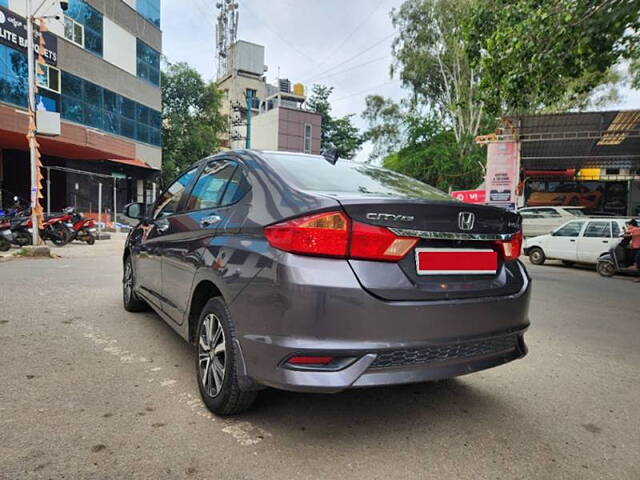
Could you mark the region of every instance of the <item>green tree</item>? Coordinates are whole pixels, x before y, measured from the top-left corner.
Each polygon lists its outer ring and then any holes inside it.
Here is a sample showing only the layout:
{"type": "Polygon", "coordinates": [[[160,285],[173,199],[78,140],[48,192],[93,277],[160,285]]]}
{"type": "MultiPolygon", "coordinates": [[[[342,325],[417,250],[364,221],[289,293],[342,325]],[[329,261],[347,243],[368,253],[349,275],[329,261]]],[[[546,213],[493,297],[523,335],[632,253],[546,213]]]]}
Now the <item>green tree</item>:
{"type": "Polygon", "coordinates": [[[361,117],[367,122],[368,128],[363,134],[363,141],[372,141],[373,147],[369,157],[369,161],[375,161],[397,151],[402,145],[405,133],[404,122],[406,113],[402,109],[401,105],[388,98],[385,98],[379,95],[371,95],[366,97],[366,107],[361,117]]]}
{"type": "Polygon", "coordinates": [[[199,159],[217,152],[219,145],[219,135],[226,130],[226,120],[220,113],[222,94],[214,83],[206,83],[198,72],[187,64],[182,62],[173,64],[167,63],[162,71],[163,161],[162,177],[165,185],[173,179],[177,173],[199,159]]]}
{"type": "Polygon", "coordinates": [[[321,138],[321,149],[336,148],[340,157],[348,159],[352,159],[361,147],[363,140],[357,127],[353,125],[352,120],[353,114],[338,118],[334,118],[331,113],[331,105],[329,99],[334,87],[315,84],[312,89],[312,93],[306,103],[306,107],[310,111],[321,114],[322,119],[321,138]]]}
{"type": "Polygon", "coordinates": [[[468,189],[477,187],[482,181],[484,173],[485,151],[475,144],[473,138],[468,137],[462,141],[458,140],[453,129],[445,127],[437,118],[409,117],[407,130],[408,136],[405,146],[397,152],[389,155],[383,159],[383,166],[390,169],[420,180],[445,191],[449,189],[468,189]]]}
{"type": "Polygon", "coordinates": [[[638,57],[640,17],[640,0],[488,0],[476,2],[466,23],[465,36],[473,66],[481,73],[481,97],[492,115],[511,114],[584,107],[595,89],[611,80],[613,67],[624,58],[638,57]]]}

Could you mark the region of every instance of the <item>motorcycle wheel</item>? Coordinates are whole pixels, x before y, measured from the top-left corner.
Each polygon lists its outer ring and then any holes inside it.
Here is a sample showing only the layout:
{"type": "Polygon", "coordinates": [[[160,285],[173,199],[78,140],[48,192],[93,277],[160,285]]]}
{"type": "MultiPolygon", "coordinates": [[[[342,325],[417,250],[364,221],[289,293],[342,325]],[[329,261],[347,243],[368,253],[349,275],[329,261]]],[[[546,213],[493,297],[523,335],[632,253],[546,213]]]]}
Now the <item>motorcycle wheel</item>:
{"type": "Polygon", "coordinates": [[[615,273],[615,267],[611,262],[605,261],[599,261],[597,264],[597,270],[600,275],[604,277],[612,277],[615,273]]]}
{"type": "Polygon", "coordinates": [[[10,250],[11,246],[10,242],[3,238],[0,238],[0,251],[5,252],[10,250]]]}
{"type": "Polygon", "coordinates": [[[51,240],[53,244],[59,247],[66,245],[72,238],[70,233],[67,227],[61,224],[57,224],[52,227],[48,232],[47,236],[51,240]]]}
{"type": "Polygon", "coordinates": [[[25,245],[30,245],[32,242],[32,238],[30,234],[28,232],[24,231],[20,231],[15,234],[14,239],[14,243],[20,247],[27,246],[25,245]]]}
{"type": "Polygon", "coordinates": [[[94,245],[95,243],[95,238],[93,234],[89,231],[86,231],[84,234],[83,240],[89,245],[94,245]]]}

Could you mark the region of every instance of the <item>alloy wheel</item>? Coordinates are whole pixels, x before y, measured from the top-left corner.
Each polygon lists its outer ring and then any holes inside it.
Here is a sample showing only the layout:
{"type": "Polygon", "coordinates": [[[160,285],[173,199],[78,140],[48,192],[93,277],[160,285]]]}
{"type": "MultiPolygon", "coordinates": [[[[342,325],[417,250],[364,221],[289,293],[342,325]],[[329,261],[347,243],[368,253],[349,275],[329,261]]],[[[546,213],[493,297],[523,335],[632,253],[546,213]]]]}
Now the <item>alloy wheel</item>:
{"type": "Polygon", "coordinates": [[[225,334],[220,320],[215,314],[211,313],[204,318],[200,333],[198,344],[199,372],[200,380],[203,388],[210,397],[215,397],[221,392],[225,376],[226,364],[226,351],[225,334]]]}
{"type": "Polygon", "coordinates": [[[133,273],[130,260],[125,262],[123,281],[123,291],[125,299],[125,302],[129,302],[131,298],[133,286],[133,273]]]}

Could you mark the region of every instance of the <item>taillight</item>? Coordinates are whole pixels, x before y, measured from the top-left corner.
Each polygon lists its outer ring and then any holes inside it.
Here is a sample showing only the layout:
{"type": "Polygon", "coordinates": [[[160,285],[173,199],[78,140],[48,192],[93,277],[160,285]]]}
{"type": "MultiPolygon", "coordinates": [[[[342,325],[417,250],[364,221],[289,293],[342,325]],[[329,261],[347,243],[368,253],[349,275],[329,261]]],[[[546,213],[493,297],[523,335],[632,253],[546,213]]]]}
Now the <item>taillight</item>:
{"type": "Polygon", "coordinates": [[[365,224],[355,221],[352,224],[352,231],[350,247],[350,257],[354,258],[389,261],[397,261],[403,258],[418,242],[418,238],[412,237],[400,237],[391,232],[387,228],[365,224]]]}
{"type": "Polygon", "coordinates": [[[505,261],[514,260],[518,259],[521,254],[523,239],[521,231],[513,235],[511,239],[507,241],[500,241],[497,243],[501,246],[505,261]]]}
{"type": "Polygon", "coordinates": [[[302,254],[387,261],[397,261],[403,258],[418,242],[418,238],[408,237],[399,237],[386,228],[365,224],[350,220],[343,212],[327,212],[318,214],[302,217],[271,226],[265,228],[265,236],[272,247],[289,252],[302,254]]]}
{"type": "Polygon", "coordinates": [[[349,219],[343,212],[328,212],[306,216],[264,228],[265,236],[271,246],[287,252],[336,257],[346,257],[348,249],[349,229],[349,219]]]}

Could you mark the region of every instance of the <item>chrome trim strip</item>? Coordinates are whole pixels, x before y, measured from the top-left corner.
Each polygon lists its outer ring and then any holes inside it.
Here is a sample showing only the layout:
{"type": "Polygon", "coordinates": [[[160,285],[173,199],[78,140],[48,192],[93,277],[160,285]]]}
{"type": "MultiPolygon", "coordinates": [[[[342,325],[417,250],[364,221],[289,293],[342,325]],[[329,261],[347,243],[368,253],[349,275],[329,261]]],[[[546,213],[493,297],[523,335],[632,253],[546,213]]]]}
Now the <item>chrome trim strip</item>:
{"type": "Polygon", "coordinates": [[[394,228],[389,228],[389,230],[399,236],[417,237],[427,239],[452,240],[485,241],[495,241],[500,240],[504,241],[509,240],[513,237],[513,234],[493,234],[471,233],[447,232],[443,232],[425,231],[408,229],[394,228]]]}

